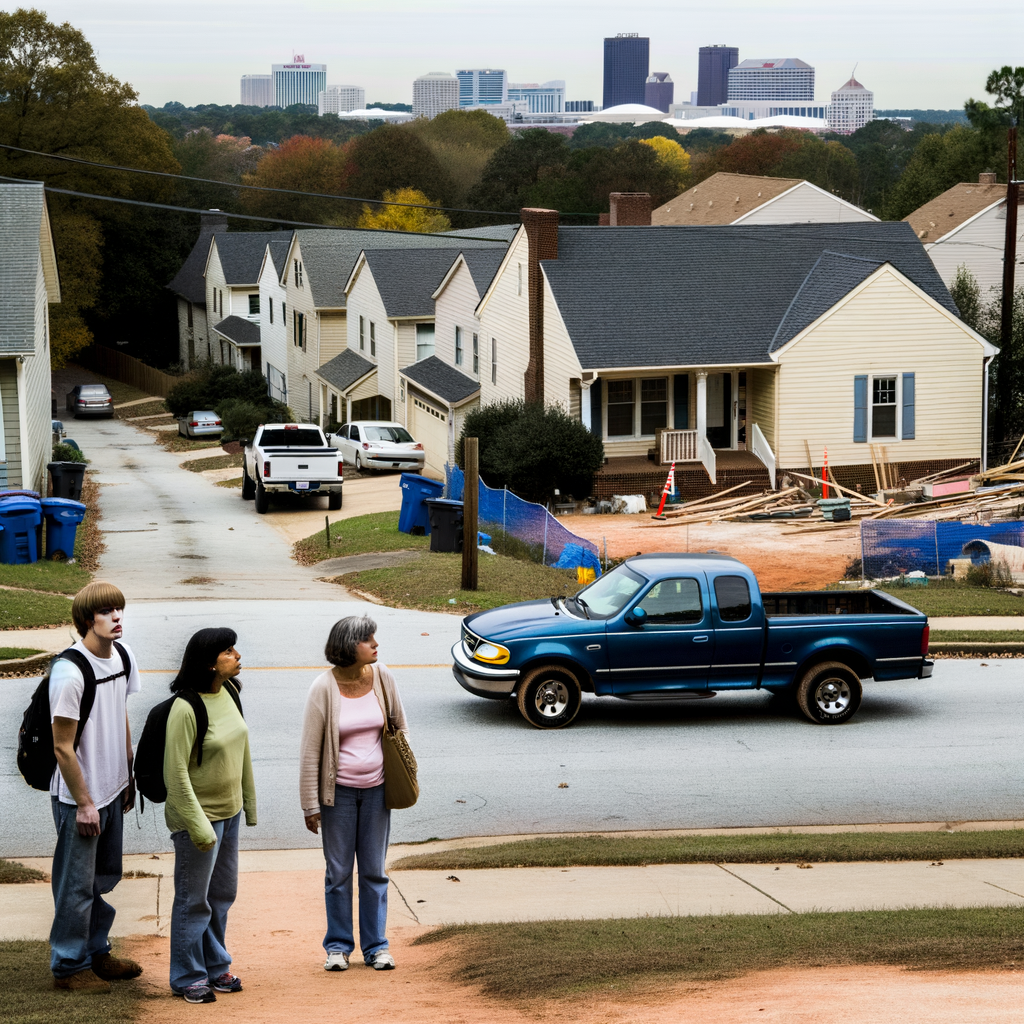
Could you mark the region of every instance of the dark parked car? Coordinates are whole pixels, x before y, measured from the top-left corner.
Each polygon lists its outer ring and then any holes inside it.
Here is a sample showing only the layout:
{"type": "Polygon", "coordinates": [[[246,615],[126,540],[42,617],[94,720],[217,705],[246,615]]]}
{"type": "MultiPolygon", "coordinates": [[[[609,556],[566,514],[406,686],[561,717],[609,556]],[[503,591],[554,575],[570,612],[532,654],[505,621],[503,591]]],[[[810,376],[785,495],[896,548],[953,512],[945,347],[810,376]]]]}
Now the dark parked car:
{"type": "Polygon", "coordinates": [[[68,412],[73,413],[76,418],[85,415],[94,415],[114,417],[113,399],[105,385],[99,384],[85,384],[76,386],[66,396],[66,407],[68,412]]]}

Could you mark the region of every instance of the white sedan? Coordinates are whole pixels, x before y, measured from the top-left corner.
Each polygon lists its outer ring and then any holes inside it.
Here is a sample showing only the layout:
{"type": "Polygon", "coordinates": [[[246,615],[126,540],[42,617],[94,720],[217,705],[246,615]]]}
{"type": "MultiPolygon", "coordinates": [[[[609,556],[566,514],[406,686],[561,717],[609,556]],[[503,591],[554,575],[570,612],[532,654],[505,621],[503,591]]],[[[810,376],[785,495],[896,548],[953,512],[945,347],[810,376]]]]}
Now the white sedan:
{"type": "Polygon", "coordinates": [[[381,421],[356,421],[340,425],[336,432],[328,435],[328,443],[340,451],[344,460],[355,466],[356,470],[371,469],[393,469],[418,473],[423,470],[425,458],[424,446],[417,442],[403,425],[395,422],[381,421]]]}

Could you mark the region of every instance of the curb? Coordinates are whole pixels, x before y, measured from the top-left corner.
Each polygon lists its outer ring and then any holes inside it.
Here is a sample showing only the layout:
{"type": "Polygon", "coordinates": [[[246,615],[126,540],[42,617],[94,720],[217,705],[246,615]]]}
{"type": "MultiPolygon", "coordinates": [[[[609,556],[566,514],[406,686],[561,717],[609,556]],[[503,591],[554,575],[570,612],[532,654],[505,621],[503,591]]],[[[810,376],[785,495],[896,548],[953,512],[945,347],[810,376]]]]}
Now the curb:
{"type": "Polygon", "coordinates": [[[0,661],[0,678],[11,678],[37,675],[43,673],[54,655],[54,653],[44,653],[30,656],[22,659],[13,659],[0,661]]]}
{"type": "Polygon", "coordinates": [[[1024,642],[966,642],[932,642],[929,646],[929,654],[942,656],[950,655],[995,656],[994,655],[1024,657],[1024,642]]]}

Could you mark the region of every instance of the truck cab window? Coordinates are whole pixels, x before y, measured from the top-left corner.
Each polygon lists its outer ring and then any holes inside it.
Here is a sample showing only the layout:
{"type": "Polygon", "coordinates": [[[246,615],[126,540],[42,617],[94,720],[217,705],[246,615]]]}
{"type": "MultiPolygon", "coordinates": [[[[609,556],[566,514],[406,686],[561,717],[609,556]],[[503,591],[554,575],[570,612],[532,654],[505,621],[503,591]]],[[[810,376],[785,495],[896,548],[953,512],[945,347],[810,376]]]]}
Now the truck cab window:
{"type": "Polygon", "coordinates": [[[657,584],[645,595],[640,604],[647,614],[648,622],[654,625],[665,624],[698,624],[703,618],[703,610],[699,584],[692,578],[667,579],[657,584]]]}
{"type": "Polygon", "coordinates": [[[749,585],[745,578],[738,576],[719,576],[713,581],[719,610],[719,615],[723,622],[735,622],[742,621],[750,617],[752,608],[749,585]]]}

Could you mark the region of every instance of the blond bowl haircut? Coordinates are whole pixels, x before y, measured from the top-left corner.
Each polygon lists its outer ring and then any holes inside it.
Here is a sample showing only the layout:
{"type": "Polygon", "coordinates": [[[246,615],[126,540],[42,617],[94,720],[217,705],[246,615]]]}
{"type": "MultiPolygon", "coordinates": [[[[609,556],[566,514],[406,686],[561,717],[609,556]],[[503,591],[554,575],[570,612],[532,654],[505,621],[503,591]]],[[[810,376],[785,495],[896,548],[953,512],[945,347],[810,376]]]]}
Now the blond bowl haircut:
{"type": "Polygon", "coordinates": [[[97,611],[103,608],[115,608],[123,610],[125,603],[124,594],[114,585],[105,581],[95,581],[88,584],[74,596],[72,607],[72,618],[77,631],[84,638],[87,634],[97,611]]]}

